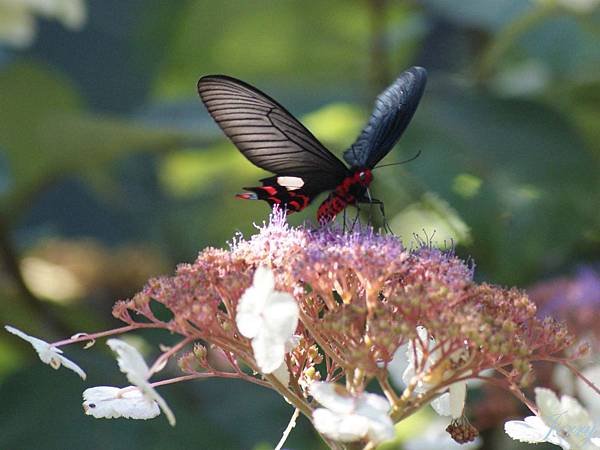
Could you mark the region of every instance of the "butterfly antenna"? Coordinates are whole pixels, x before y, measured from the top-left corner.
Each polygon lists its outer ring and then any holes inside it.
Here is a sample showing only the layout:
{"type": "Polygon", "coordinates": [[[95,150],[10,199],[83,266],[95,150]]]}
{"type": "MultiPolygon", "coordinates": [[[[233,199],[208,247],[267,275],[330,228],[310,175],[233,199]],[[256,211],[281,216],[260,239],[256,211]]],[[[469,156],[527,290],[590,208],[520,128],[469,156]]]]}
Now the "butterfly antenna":
{"type": "Polygon", "coordinates": [[[384,167],[399,165],[401,165],[412,161],[418,158],[421,154],[421,150],[419,150],[414,156],[408,159],[398,162],[382,165],[377,166],[371,170],[373,170],[378,169],[384,167]]]}

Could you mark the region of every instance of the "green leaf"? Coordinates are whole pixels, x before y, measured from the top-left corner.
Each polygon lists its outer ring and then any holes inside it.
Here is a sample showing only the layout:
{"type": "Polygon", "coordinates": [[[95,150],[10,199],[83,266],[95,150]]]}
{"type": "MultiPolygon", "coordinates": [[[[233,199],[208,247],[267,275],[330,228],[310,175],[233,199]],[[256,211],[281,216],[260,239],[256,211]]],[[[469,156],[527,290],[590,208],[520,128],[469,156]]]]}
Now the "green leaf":
{"type": "Polygon", "coordinates": [[[84,111],[80,97],[67,79],[47,68],[31,63],[22,63],[13,65],[0,74],[0,147],[6,152],[8,168],[13,175],[14,181],[2,198],[3,206],[14,213],[33,194],[44,185],[62,176],[98,168],[102,163],[139,151],[154,151],[178,146],[191,137],[181,132],[157,128],[109,117],[94,116],[84,111]]]}
{"type": "Polygon", "coordinates": [[[460,90],[427,96],[417,115],[418,120],[427,119],[426,129],[417,145],[423,149],[423,155],[411,168],[428,186],[428,190],[444,193],[444,197],[472,229],[474,247],[468,249],[482,271],[494,274],[495,281],[506,283],[522,283],[549,270],[557,270],[579,246],[585,246],[587,232],[593,225],[600,196],[597,180],[597,164],[570,123],[554,110],[532,101],[499,100],[482,92],[460,90]],[[469,196],[457,191],[456,178],[465,172],[477,179],[477,195],[469,196]]]}

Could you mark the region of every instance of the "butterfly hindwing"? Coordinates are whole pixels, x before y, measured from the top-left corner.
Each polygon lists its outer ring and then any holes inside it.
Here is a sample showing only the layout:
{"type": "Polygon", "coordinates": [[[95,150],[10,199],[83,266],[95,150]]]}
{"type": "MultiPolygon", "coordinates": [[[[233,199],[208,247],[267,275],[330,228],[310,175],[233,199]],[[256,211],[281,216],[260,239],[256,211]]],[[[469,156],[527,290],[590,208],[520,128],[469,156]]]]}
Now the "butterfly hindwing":
{"type": "Polygon", "coordinates": [[[211,115],[228,137],[246,158],[259,167],[280,176],[296,177],[303,180],[302,192],[312,200],[318,193],[333,189],[348,175],[348,170],[344,164],[328,150],[296,119],[281,105],[264,93],[240,80],[222,75],[209,75],[201,78],[198,83],[198,90],[201,98],[211,115]]]}
{"type": "Polygon", "coordinates": [[[284,206],[288,212],[302,211],[314,198],[315,194],[306,190],[302,179],[296,177],[280,176],[275,176],[267,178],[261,179],[262,186],[258,187],[243,187],[248,192],[236,195],[238,198],[262,200],[267,201],[271,206],[280,205],[284,206]]]}
{"type": "Polygon", "coordinates": [[[344,159],[352,167],[362,167],[373,168],[394,146],[408,125],[419,103],[425,87],[427,76],[426,69],[419,67],[412,67],[401,74],[391,86],[378,96],[372,113],[368,123],[352,146],[344,152],[344,159]]]}

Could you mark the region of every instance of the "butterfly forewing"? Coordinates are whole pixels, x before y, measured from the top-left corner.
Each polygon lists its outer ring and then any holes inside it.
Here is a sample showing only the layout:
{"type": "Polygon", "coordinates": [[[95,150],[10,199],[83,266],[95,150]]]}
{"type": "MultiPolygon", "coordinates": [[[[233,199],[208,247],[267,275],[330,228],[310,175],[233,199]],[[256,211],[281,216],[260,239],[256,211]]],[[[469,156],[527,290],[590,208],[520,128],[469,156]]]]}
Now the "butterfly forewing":
{"type": "Polygon", "coordinates": [[[201,78],[198,83],[198,90],[201,98],[213,118],[245,157],[258,167],[282,176],[301,177],[304,183],[304,191],[313,196],[321,192],[335,188],[348,174],[348,170],[342,162],[330,152],[297,120],[283,107],[267,95],[239,80],[223,75],[212,75],[201,78]]]}
{"type": "Polygon", "coordinates": [[[401,74],[391,86],[378,96],[375,106],[368,123],[352,146],[344,152],[344,158],[351,167],[373,168],[392,149],[408,125],[418,105],[424,90],[427,78],[426,69],[419,67],[412,67],[401,74]]]}

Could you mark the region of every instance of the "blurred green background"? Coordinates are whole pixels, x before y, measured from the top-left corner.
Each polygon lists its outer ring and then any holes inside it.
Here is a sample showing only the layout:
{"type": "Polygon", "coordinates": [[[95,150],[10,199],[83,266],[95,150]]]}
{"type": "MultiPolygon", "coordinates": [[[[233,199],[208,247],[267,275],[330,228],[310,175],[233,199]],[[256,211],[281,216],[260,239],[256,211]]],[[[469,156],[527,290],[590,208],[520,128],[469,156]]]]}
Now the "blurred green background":
{"type": "MultiPolygon", "coordinates": [[[[234,194],[264,175],[241,156],[211,120],[197,96],[195,84],[202,74],[225,73],[242,79],[273,95],[338,155],[351,144],[369,116],[375,96],[405,68],[418,64],[429,70],[429,81],[421,104],[402,140],[382,163],[404,160],[421,150],[421,156],[410,164],[376,170],[372,193],[384,201],[393,229],[410,246],[415,234],[447,246],[456,244],[458,253],[475,261],[477,279],[522,287],[600,259],[600,11],[595,0],[413,0],[248,1],[136,0],[43,0],[50,9],[71,2],[71,14],[29,11],[30,7],[0,0],[0,320],[50,341],[81,331],[92,331],[119,325],[109,314],[115,300],[133,295],[149,276],[171,273],[178,262],[192,261],[204,246],[224,246],[238,230],[248,236],[268,215],[266,203],[235,200],[234,194]]],[[[174,430],[161,418],[148,422],[92,420],[81,412],[81,391],[96,384],[122,385],[125,381],[102,342],[89,352],[68,347],[67,353],[86,368],[89,380],[84,383],[63,369],[55,373],[38,362],[26,344],[0,332],[0,449],[49,449],[269,449],[279,438],[291,414],[288,405],[271,392],[235,381],[214,380],[167,387],[161,391],[179,418],[174,430]]],[[[300,420],[286,448],[323,448],[305,420],[300,420]]],[[[496,429],[486,432],[485,448],[517,448],[496,429]]],[[[292,223],[315,219],[316,205],[290,218],[292,223]]],[[[140,335],[154,346],[169,342],[170,336],[140,335]]],[[[428,420],[412,422],[412,433],[428,420]]]]}

